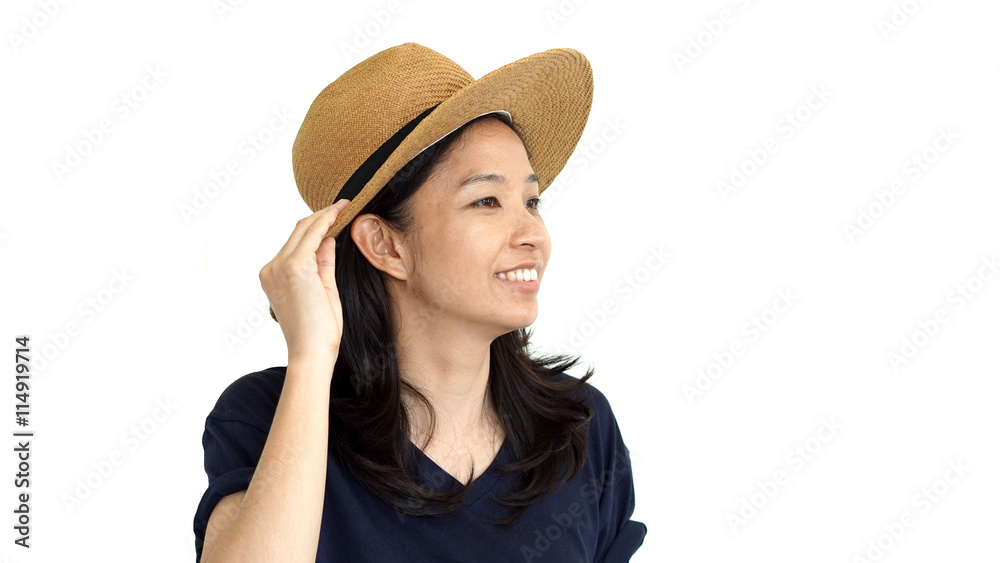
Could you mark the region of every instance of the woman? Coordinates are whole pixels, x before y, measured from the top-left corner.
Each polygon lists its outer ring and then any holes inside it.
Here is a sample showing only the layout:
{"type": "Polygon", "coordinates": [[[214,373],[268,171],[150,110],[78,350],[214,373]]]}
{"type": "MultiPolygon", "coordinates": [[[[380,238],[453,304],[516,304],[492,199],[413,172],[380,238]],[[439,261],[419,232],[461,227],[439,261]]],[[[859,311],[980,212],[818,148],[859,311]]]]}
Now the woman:
{"type": "Polygon", "coordinates": [[[529,356],[527,331],[537,316],[537,291],[551,254],[550,239],[539,211],[539,195],[565,163],[582,132],[590,106],[592,81],[588,61],[576,51],[559,48],[519,60],[475,81],[451,60],[412,42],[383,51],[352,68],[317,96],[293,145],[293,164],[300,193],[315,213],[299,221],[285,245],[259,275],[288,345],[288,365],[242,376],[225,390],[207,419],[203,442],[209,483],[194,519],[198,561],[627,561],[643,541],[646,526],[630,519],[635,502],[628,453],[606,398],[587,382],[564,374],[579,358],[529,356]]]}

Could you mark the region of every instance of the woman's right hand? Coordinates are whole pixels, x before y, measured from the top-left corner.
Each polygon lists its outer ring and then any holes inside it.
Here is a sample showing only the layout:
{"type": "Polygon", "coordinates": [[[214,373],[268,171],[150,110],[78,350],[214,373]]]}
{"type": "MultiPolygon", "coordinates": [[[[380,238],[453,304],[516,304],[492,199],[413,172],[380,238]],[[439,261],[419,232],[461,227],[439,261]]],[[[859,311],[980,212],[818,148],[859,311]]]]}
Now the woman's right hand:
{"type": "Polygon", "coordinates": [[[350,200],[343,199],[298,221],[288,240],[273,259],[262,267],[259,273],[260,281],[286,339],[289,360],[328,360],[333,364],[336,360],[342,335],[343,317],[341,302],[335,279],[335,238],[325,236],[341,211],[346,207],[350,200]]]}

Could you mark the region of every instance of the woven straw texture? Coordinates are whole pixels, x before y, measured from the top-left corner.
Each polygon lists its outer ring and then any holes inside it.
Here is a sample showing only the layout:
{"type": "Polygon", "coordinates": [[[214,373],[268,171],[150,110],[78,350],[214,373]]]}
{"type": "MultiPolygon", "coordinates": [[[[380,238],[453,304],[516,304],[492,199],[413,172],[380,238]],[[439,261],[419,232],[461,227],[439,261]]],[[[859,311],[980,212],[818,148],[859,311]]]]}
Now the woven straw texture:
{"type": "Polygon", "coordinates": [[[337,219],[327,236],[336,236],[374,196],[380,188],[415,155],[470,120],[489,111],[506,110],[524,136],[533,169],[538,176],[540,191],[545,189],[563,167],[580,139],[589,114],[594,83],[588,60],[574,49],[553,49],[525,57],[486,74],[478,80],[444,55],[412,42],[384,50],[355,65],[327,87],[315,98],[294,141],[292,155],[294,176],[300,195],[313,212],[334,203],[341,188],[362,163],[401,127],[432,106],[439,104],[406,138],[337,219]]]}

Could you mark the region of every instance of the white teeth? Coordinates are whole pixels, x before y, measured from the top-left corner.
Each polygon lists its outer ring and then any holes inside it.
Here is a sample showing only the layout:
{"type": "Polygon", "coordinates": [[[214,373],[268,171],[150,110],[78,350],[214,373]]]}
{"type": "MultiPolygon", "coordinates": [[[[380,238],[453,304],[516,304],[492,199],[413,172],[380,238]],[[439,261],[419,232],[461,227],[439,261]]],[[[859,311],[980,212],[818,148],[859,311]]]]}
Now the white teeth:
{"type": "Polygon", "coordinates": [[[521,269],[519,270],[514,270],[507,272],[501,272],[494,275],[494,276],[504,280],[515,281],[534,281],[538,279],[538,274],[536,269],[521,269]]]}

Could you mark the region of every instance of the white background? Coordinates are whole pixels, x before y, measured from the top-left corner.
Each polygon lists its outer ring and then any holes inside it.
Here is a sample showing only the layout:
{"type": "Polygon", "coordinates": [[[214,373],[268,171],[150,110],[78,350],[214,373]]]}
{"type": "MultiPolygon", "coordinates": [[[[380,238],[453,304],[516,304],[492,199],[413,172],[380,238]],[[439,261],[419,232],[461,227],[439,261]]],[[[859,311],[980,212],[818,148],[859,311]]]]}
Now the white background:
{"type": "MultiPolygon", "coordinates": [[[[268,317],[257,275],[308,209],[296,192],[289,159],[294,134],[315,94],[355,63],[386,47],[413,40],[451,57],[476,77],[523,56],[557,46],[579,48],[593,64],[596,92],[589,122],[576,154],[541,206],[555,248],[542,290],[534,340],[540,347],[574,348],[597,371],[591,382],[609,397],[633,460],[637,519],[650,530],[634,561],[859,561],[881,540],[883,561],[996,561],[1000,495],[997,398],[1000,277],[983,265],[1000,253],[997,183],[1000,5],[990,1],[696,2],[442,2],[402,0],[386,23],[387,3],[245,2],[222,14],[212,2],[69,2],[48,18],[37,0],[11,0],[3,6],[0,250],[8,405],[13,410],[13,336],[32,336],[31,550],[14,546],[14,438],[4,448],[4,548],[9,561],[192,561],[192,517],[206,484],[200,440],[205,417],[224,387],[241,375],[287,361],[281,329],[268,317]],[[180,211],[234,158],[241,171],[195,215],[186,219],[180,211]],[[239,148],[282,108],[294,117],[251,162],[239,148]],[[60,173],[53,169],[106,118],[113,127],[74,168],[60,173]],[[724,199],[718,186],[742,166],[751,174],[724,199]],[[87,478],[100,484],[75,506],[66,506],[87,478]],[[242,323],[255,325],[240,344],[226,344],[242,323]],[[859,221],[860,208],[873,215],[853,237],[844,228],[859,221]],[[756,338],[745,326],[756,317],[768,329],[756,338]],[[125,115],[120,96],[142,97],[125,115]],[[141,87],[149,67],[165,75],[141,87]],[[112,474],[96,478],[116,451],[112,474]],[[740,356],[723,356],[733,343],[744,346],[740,356]],[[794,296],[775,308],[779,290],[794,296]],[[890,354],[911,356],[894,367],[890,354]],[[911,158],[934,160],[923,170],[911,158]],[[716,377],[697,381],[699,369],[716,377]]],[[[17,431],[12,412],[3,426],[17,431]]]]}

